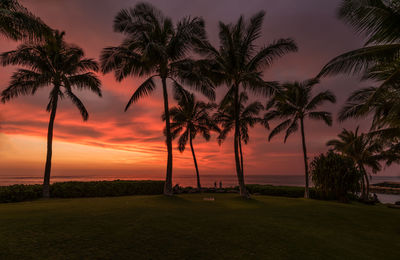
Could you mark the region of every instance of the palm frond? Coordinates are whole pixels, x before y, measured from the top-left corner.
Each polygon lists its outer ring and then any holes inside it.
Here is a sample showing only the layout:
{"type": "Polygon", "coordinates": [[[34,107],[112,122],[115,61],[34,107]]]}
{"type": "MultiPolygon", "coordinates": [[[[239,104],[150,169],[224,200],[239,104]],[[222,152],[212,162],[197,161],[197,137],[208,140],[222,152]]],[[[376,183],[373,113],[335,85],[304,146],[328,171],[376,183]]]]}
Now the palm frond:
{"type": "Polygon", "coordinates": [[[378,61],[383,62],[389,62],[391,61],[400,55],[400,44],[389,44],[383,45],[370,46],[355,50],[342,54],[328,62],[322,69],[318,76],[319,77],[331,75],[336,75],[340,73],[351,74],[357,74],[366,70],[372,66],[378,61]]]}
{"type": "Polygon", "coordinates": [[[290,119],[288,119],[279,124],[271,131],[269,135],[268,140],[269,141],[275,136],[280,133],[286,129],[292,124],[292,120],[290,119]]]}
{"type": "Polygon", "coordinates": [[[128,102],[125,108],[125,112],[129,108],[131,104],[138,101],[142,97],[150,95],[154,90],[156,86],[153,80],[153,76],[143,82],[136,90],[128,102]]]}
{"type": "Polygon", "coordinates": [[[95,74],[91,72],[87,72],[83,74],[72,75],[74,76],[65,77],[65,81],[66,81],[72,86],[74,86],[79,89],[87,89],[95,93],[100,97],[102,97],[101,86],[101,82],[95,74]]]}
{"type": "Polygon", "coordinates": [[[322,111],[313,111],[308,114],[309,118],[316,120],[323,120],[328,126],[332,126],[332,117],[331,113],[322,111]]]}
{"type": "Polygon", "coordinates": [[[84,121],[87,121],[89,116],[89,115],[84,105],[80,99],[71,91],[68,90],[65,92],[68,97],[69,97],[72,102],[78,109],[84,121]]]}
{"type": "Polygon", "coordinates": [[[339,17],[354,27],[359,32],[366,33],[369,38],[366,44],[375,43],[388,43],[400,40],[400,14],[398,4],[396,5],[395,1],[371,0],[344,0],[341,5],[338,14],[339,17]]]}

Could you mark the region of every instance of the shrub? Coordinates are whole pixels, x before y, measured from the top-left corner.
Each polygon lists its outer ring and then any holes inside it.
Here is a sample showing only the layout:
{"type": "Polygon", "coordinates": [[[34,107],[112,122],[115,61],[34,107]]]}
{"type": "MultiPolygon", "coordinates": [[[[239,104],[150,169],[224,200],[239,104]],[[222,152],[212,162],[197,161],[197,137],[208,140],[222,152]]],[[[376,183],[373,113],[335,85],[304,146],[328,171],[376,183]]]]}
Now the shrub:
{"type": "Polygon", "coordinates": [[[330,151],[326,155],[322,154],[315,158],[314,159],[311,164],[311,174],[313,183],[320,198],[325,199],[335,199],[344,202],[348,202],[349,198],[354,197],[356,193],[360,191],[360,186],[359,184],[363,174],[357,169],[354,163],[351,159],[330,151]]]}
{"type": "MultiPolygon", "coordinates": [[[[304,187],[286,186],[261,185],[256,184],[252,184],[250,185],[246,185],[246,187],[249,192],[253,194],[257,194],[275,196],[279,196],[290,197],[295,198],[304,197],[304,187]]],[[[316,197],[315,191],[312,187],[310,190],[310,195],[311,199],[316,197]]]]}
{"type": "Polygon", "coordinates": [[[13,185],[9,186],[0,186],[0,203],[15,202],[25,201],[29,200],[33,200],[41,197],[42,195],[42,185],[13,185]]]}
{"type": "MultiPolygon", "coordinates": [[[[107,197],[116,196],[139,195],[154,195],[163,193],[164,181],[125,181],[117,180],[115,181],[103,181],[81,182],[71,181],[73,182],[67,182],[55,183],[50,186],[50,196],[56,198],[66,198],[89,197],[107,197]]],[[[0,186],[0,202],[17,202],[37,199],[42,197],[42,185],[13,185],[11,186],[0,186]]]]}

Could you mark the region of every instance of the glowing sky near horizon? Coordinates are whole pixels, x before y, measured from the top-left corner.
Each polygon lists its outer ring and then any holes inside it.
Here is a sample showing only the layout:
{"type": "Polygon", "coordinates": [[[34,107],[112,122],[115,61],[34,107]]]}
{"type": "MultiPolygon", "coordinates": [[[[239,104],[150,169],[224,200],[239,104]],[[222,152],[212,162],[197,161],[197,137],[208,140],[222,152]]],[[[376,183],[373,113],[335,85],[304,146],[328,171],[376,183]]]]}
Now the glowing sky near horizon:
{"type": "MultiPolygon", "coordinates": [[[[143,79],[130,78],[119,83],[110,75],[98,75],[102,81],[103,99],[87,92],[76,92],[85,103],[90,115],[88,122],[83,122],[76,108],[67,100],[63,100],[57,112],[54,132],[53,175],[79,175],[83,174],[106,175],[164,177],[166,162],[166,150],[162,133],[163,123],[160,116],[163,109],[160,88],[151,96],[141,100],[124,113],[123,109],[130,96],[143,79]]],[[[301,6],[298,0],[253,0],[247,1],[233,0],[208,1],[160,0],[148,1],[175,20],[187,15],[201,16],[205,19],[208,36],[214,45],[218,44],[217,21],[234,22],[242,14],[248,17],[262,9],[267,12],[262,31],[262,38],[257,42],[261,46],[279,38],[293,37],[299,46],[299,52],[290,54],[279,60],[265,73],[265,79],[283,81],[304,80],[316,75],[324,64],[336,55],[362,46],[363,38],[356,35],[352,29],[336,18],[335,13],[340,1],[301,0],[301,6]]],[[[0,175],[41,176],[43,171],[45,155],[47,126],[49,115],[45,110],[49,89],[38,92],[35,96],[20,97],[0,107],[0,175]]],[[[123,36],[112,31],[112,19],[121,8],[133,7],[137,1],[127,0],[108,1],[104,0],[21,0],[25,6],[52,27],[66,32],[66,40],[82,47],[88,57],[97,59],[102,48],[119,44],[123,36]]],[[[244,147],[246,174],[303,174],[303,163],[299,134],[294,134],[284,145],[282,135],[267,143],[267,131],[258,125],[250,132],[250,143],[244,147]]],[[[198,136],[194,142],[201,174],[234,174],[232,137],[219,147],[214,136],[208,144],[198,136]]],[[[310,157],[327,150],[326,141],[334,137],[344,128],[354,129],[359,124],[366,130],[368,125],[367,119],[342,123],[335,122],[333,127],[328,127],[319,122],[306,121],[306,138],[310,157]]],[[[357,77],[340,76],[323,79],[317,90],[331,89],[338,97],[338,103],[325,108],[336,115],[349,93],[367,84],[359,82],[357,77]]],[[[174,174],[193,174],[194,170],[190,149],[182,153],[174,149],[174,174]]],[[[0,90],[5,88],[15,67],[0,68],[0,90]]],[[[11,50],[18,44],[1,37],[0,52],[11,50]]],[[[399,176],[398,165],[387,169],[381,174],[399,176]]],[[[217,93],[217,101],[226,89],[222,86],[217,93]]]]}

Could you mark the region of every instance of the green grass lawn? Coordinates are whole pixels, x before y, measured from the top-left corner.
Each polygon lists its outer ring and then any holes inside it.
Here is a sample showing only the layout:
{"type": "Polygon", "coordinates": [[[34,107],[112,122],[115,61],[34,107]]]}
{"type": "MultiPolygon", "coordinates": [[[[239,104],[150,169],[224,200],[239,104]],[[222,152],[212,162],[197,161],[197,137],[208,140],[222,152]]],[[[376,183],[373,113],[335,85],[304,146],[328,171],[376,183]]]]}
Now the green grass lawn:
{"type": "Polygon", "coordinates": [[[400,259],[400,210],[388,208],[382,205],[374,206],[277,197],[255,196],[249,201],[242,200],[235,194],[215,194],[209,195],[194,194],[177,196],[170,198],[162,196],[140,196],[105,198],[69,199],[57,199],[9,204],[0,204],[0,259],[171,259],[357,259],[400,259]],[[203,201],[205,196],[214,196],[216,201],[203,201]]]}

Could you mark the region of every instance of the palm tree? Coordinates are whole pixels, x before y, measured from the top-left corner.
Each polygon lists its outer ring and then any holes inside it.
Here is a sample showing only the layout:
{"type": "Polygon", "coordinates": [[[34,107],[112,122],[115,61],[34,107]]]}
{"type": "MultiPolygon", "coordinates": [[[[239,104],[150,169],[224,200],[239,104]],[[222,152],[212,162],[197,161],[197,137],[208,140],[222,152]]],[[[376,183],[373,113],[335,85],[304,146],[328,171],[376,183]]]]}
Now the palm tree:
{"type": "MultiPolygon", "coordinates": [[[[211,136],[209,132],[214,131],[219,132],[219,127],[210,116],[210,112],[217,106],[212,103],[206,103],[201,101],[197,101],[194,95],[190,93],[187,93],[183,96],[177,97],[178,102],[178,106],[171,108],[169,112],[172,120],[171,125],[171,131],[172,139],[176,138],[180,135],[178,142],[178,148],[180,152],[184,152],[188,139],[190,145],[197,177],[197,186],[199,190],[201,189],[200,176],[196,157],[194,149],[193,142],[197,135],[201,134],[206,141],[209,141],[211,136]]],[[[165,113],[162,118],[165,120],[165,113]]]]}
{"type": "Polygon", "coordinates": [[[41,39],[45,35],[51,33],[51,29],[46,25],[37,17],[30,12],[16,0],[0,0],[0,34],[6,37],[14,40],[29,39],[41,39]]]}
{"type": "Polygon", "coordinates": [[[205,66],[208,77],[212,79],[217,86],[224,85],[229,88],[227,95],[233,95],[234,99],[234,116],[235,120],[234,127],[234,147],[236,171],[240,189],[241,196],[246,197],[250,197],[246,190],[243,172],[241,169],[239,155],[239,136],[240,138],[239,110],[240,106],[239,102],[240,88],[248,89],[254,93],[267,95],[272,92],[277,85],[277,82],[265,82],[262,77],[265,68],[271,66],[274,60],[290,52],[297,51],[297,47],[293,40],[289,39],[280,39],[272,43],[260,48],[256,47],[255,43],[261,36],[261,29],[265,14],[266,13],[262,11],[252,16],[248,22],[241,16],[235,24],[229,24],[219,23],[219,36],[220,44],[219,49],[214,48],[210,43],[203,41],[198,44],[196,50],[206,58],[199,62],[205,66]]]}
{"type": "Polygon", "coordinates": [[[43,197],[49,198],[49,189],[51,166],[53,133],[53,129],[58,103],[63,97],[68,97],[79,110],[85,122],[88,118],[88,113],[85,107],[79,98],[73,93],[73,89],[81,90],[86,89],[92,91],[101,97],[100,81],[92,71],[98,71],[98,64],[94,60],[84,58],[84,53],[82,49],[76,46],[65,43],[63,39],[64,33],[60,33],[56,30],[53,35],[48,37],[45,42],[35,43],[28,43],[20,45],[16,50],[1,54],[0,61],[3,66],[12,65],[20,65],[25,67],[25,69],[18,69],[12,76],[10,84],[1,94],[1,101],[4,103],[21,95],[33,95],[38,90],[50,86],[54,87],[50,90],[49,102],[46,109],[50,114],[50,119],[48,127],[47,146],[47,153],[44,176],[43,189],[43,197]]]}
{"type": "Polygon", "coordinates": [[[336,101],[334,94],[329,91],[323,91],[314,96],[312,94],[312,89],[320,81],[314,79],[303,82],[297,82],[284,84],[282,88],[268,104],[267,108],[274,108],[265,114],[264,119],[265,126],[269,129],[269,120],[282,119],[284,121],[276,126],[270,133],[268,139],[269,141],[276,135],[285,130],[284,143],[290,135],[298,130],[300,121],[300,127],[305,169],[305,198],[309,198],[309,180],[308,161],[305,137],[304,120],[308,118],[315,120],[323,120],[327,125],[332,126],[332,117],[331,113],[323,111],[316,111],[317,108],[327,102],[335,103],[336,101]]]}
{"type": "Polygon", "coordinates": [[[327,146],[331,146],[334,150],[352,159],[355,163],[363,175],[362,184],[363,189],[362,190],[363,198],[368,200],[369,194],[369,182],[370,174],[368,174],[365,167],[371,168],[373,173],[375,173],[381,170],[381,166],[379,162],[382,158],[381,154],[382,150],[382,145],[373,138],[367,134],[359,134],[357,126],[355,132],[344,129],[338,136],[338,139],[333,139],[327,142],[327,146]]]}
{"type": "Polygon", "coordinates": [[[373,119],[371,127],[372,135],[380,137],[380,142],[388,147],[384,153],[388,164],[399,161],[400,155],[400,107],[398,103],[400,78],[400,3],[396,1],[372,0],[344,0],[339,11],[339,16],[354,27],[358,32],[365,33],[368,38],[364,47],[341,55],[331,60],[320,72],[319,76],[333,75],[340,73],[354,74],[363,73],[362,80],[376,81],[377,87],[369,87],[354,91],[348,99],[346,105],[340,112],[339,119],[341,121],[351,118],[358,118],[373,114],[373,119]]]}
{"type": "MultiPolygon", "coordinates": [[[[347,73],[351,74],[356,73],[365,72],[373,68],[385,66],[396,67],[400,67],[400,9],[398,1],[372,0],[343,0],[338,13],[339,18],[350,24],[360,33],[365,33],[368,38],[364,47],[356,50],[345,53],[331,60],[321,71],[319,76],[333,75],[340,73],[347,73]]],[[[400,74],[398,70],[385,70],[386,75],[382,85],[390,85],[400,80],[400,74]]],[[[369,77],[367,72],[367,79],[369,77]]]]}
{"type": "MultiPolygon", "coordinates": [[[[264,108],[260,102],[253,102],[246,106],[245,105],[248,100],[248,96],[245,92],[241,92],[239,99],[240,106],[239,113],[239,123],[240,127],[239,136],[239,147],[240,163],[242,174],[244,175],[243,155],[242,148],[242,140],[246,145],[249,141],[249,127],[254,127],[256,124],[261,122],[261,118],[258,117],[258,115],[263,108],[264,108]]],[[[232,130],[234,126],[235,121],[234,116],[234,110],[233,97],[230,97],[229,100],[223,100],[218,111],[214,116],[215,120],[220,124],[221,124],[222,128],[218,137],[219,145],[225,140],[227,136],[232,130]]]]}
{"type": "Polygon", "coordinates": [[[114,71],[116,80],[120,81],[129,76],[149,76],[135,91],[125,107],[125,112],[132,103],[136,102],[141,98],[151,94],[156,89],[155,78],[160,78],[162,83],[165,120],[166,124],[165,131],[168,156],[167,161],[166,180],[164,190],[164,195],[172,195],[172,139],[168,101],[167,80],[172,80],[174,90],[182,89],[181,82],[190,85],[212,99],[216,98],[211,84],[197,75],[197,70],[193,69],[193,63],[185,57],[192,48],[194,43],[204,41],[205,37],[204,23],[202,19],[197,17],[193,18],[185,17],[174,26],[170,18],[163,16],[161,12],[149,4],[139,3],[133,8],[121,10],[114,19],[114,30],[127,36],[118,47],[108,47],[103,50],[101,56],[102,73],[114,71]]]}

